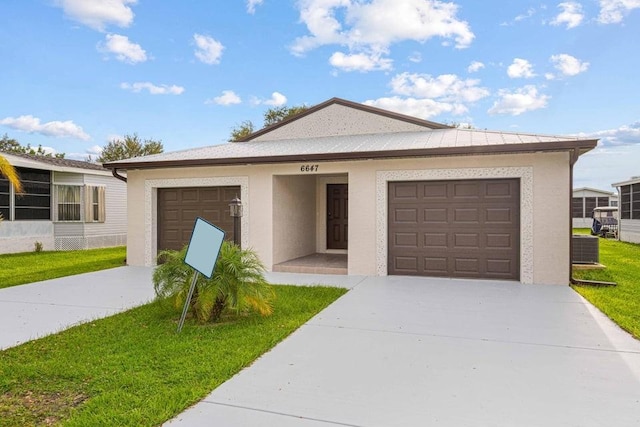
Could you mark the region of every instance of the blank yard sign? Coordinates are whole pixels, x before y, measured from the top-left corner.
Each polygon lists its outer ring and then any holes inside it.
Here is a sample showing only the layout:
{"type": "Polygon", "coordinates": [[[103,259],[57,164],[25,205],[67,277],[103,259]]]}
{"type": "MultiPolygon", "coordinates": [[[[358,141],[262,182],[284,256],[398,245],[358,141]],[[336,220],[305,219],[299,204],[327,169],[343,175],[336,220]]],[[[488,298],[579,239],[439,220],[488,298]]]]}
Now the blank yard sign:
{"type": "Polygon", "coordinates": [[[199,217],[197,217],[195,223],[191,238],[185,258],[185,263],[193,268],[208,278],[211,278],[220,250],[225,234],[225,232],[214,225],[199,217]]]}

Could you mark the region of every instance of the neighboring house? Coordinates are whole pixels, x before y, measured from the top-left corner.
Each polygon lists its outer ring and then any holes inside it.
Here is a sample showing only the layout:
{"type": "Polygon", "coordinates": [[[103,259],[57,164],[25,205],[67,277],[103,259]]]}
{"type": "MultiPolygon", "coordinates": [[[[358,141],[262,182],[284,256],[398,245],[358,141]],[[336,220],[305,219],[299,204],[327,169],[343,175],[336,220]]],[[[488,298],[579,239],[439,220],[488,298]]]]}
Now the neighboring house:
{"type": "Polygon", "coordinates": [[[23,193],[17,195],[8,180],[0,178],[0,212],[4,218],[0,225],[0,253],[10,253],[34,251],[36,242],[42,243],[44,250],[71,250],[126,245],[126,211],[127,207],[125,183],[113,177],[111,173],[100,165],[86,162],[31,155],[0,153],[17,169],[23,188],[23,193]]]}
{"type": "Polygon", "coordinates": [[[623,241],[635,243],[640,243],[640,176],[634,176],[629,180],[613,184],[612,185],[618,189],[620,200],[619,210],[620,214],[619,239],[623,241]]]}
{"type": "Polygon", "coordinates": [[[592,214],[595,207],[610,206],[614,207],[618,206],[618,197],[615,193],[596,189],[583,187],[579,188],[573,190],[572,206],[573,228],[591,228],[592,224],[592,214]]]}
{"type": "Polygon", "coordinates": [[[127,172],[129,205],[127,258],[130,265],[154,265],[158,249],[179,247],[188,241],[196,214],[231,232],[228,203],[236,194],[242,199],[241,244],[256,250],[269,271],[288,261],[318,253],[344,256],[349,275],[410,275],[518,280],[523,283],[568,284],[570,276],[570,242],[571,168],[581,154],[594,148],[598,140],[456,128],[335,98],[284,121],[254,133],[242,141],[107,163],[104,167],[127,172]]]}

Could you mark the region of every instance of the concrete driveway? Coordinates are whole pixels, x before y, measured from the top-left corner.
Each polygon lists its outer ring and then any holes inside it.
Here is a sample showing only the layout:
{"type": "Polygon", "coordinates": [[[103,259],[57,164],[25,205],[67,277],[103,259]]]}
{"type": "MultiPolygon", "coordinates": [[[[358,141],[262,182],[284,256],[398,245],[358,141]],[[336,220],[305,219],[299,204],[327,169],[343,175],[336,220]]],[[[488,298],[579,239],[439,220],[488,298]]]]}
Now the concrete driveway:
{"type": "Polygon", "coordinates": [[[106,270],[0,289],[0,350],[21,344],[30,340],[61,331],[77,324],[112,315],[147,302],[155,297],[152,282],[152,269],[144,267],[121,267],[106,270]]]}
{"type": "Polygon", "coordinates": [[[352,290],[246,369],[219,387],[201,402],[171,421],[169,425],[204,426],[432,426],[640,426],[640,343],[623,332],[568,287],[532,285],[504,282],[396,277],[360,278],[352,290]]]}

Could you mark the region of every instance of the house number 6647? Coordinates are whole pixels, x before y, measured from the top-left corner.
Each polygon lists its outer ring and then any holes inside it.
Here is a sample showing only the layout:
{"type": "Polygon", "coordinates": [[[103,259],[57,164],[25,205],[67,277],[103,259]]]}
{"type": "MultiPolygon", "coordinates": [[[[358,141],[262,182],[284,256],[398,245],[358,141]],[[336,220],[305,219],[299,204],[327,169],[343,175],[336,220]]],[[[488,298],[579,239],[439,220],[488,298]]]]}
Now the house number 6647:
{"type": "Polygon", "coordinates": [[[318,170],[318,165],[316,164],[304,164],[306,165],[301,165],[300,170],[302,172],[317,172],[318,170]]]}

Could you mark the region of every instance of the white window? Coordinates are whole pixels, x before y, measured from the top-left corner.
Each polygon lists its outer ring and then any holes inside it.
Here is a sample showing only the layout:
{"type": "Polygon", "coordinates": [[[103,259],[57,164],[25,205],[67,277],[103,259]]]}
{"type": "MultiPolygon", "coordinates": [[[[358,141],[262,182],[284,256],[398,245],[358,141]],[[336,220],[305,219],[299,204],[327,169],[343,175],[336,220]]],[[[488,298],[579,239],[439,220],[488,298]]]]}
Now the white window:
{"type": "Polygon", "coordinates": [[[55,194],[57,207],[57,221],[81,221],[81,186],[57,185],[55,194]]]}
{"type": "Polygon", "coordinates": [[[57,221],[66,221],[105,222],[105,187],[88,185],[83,187],[70,185],[56,185],[55,197],[57,221]]]}

